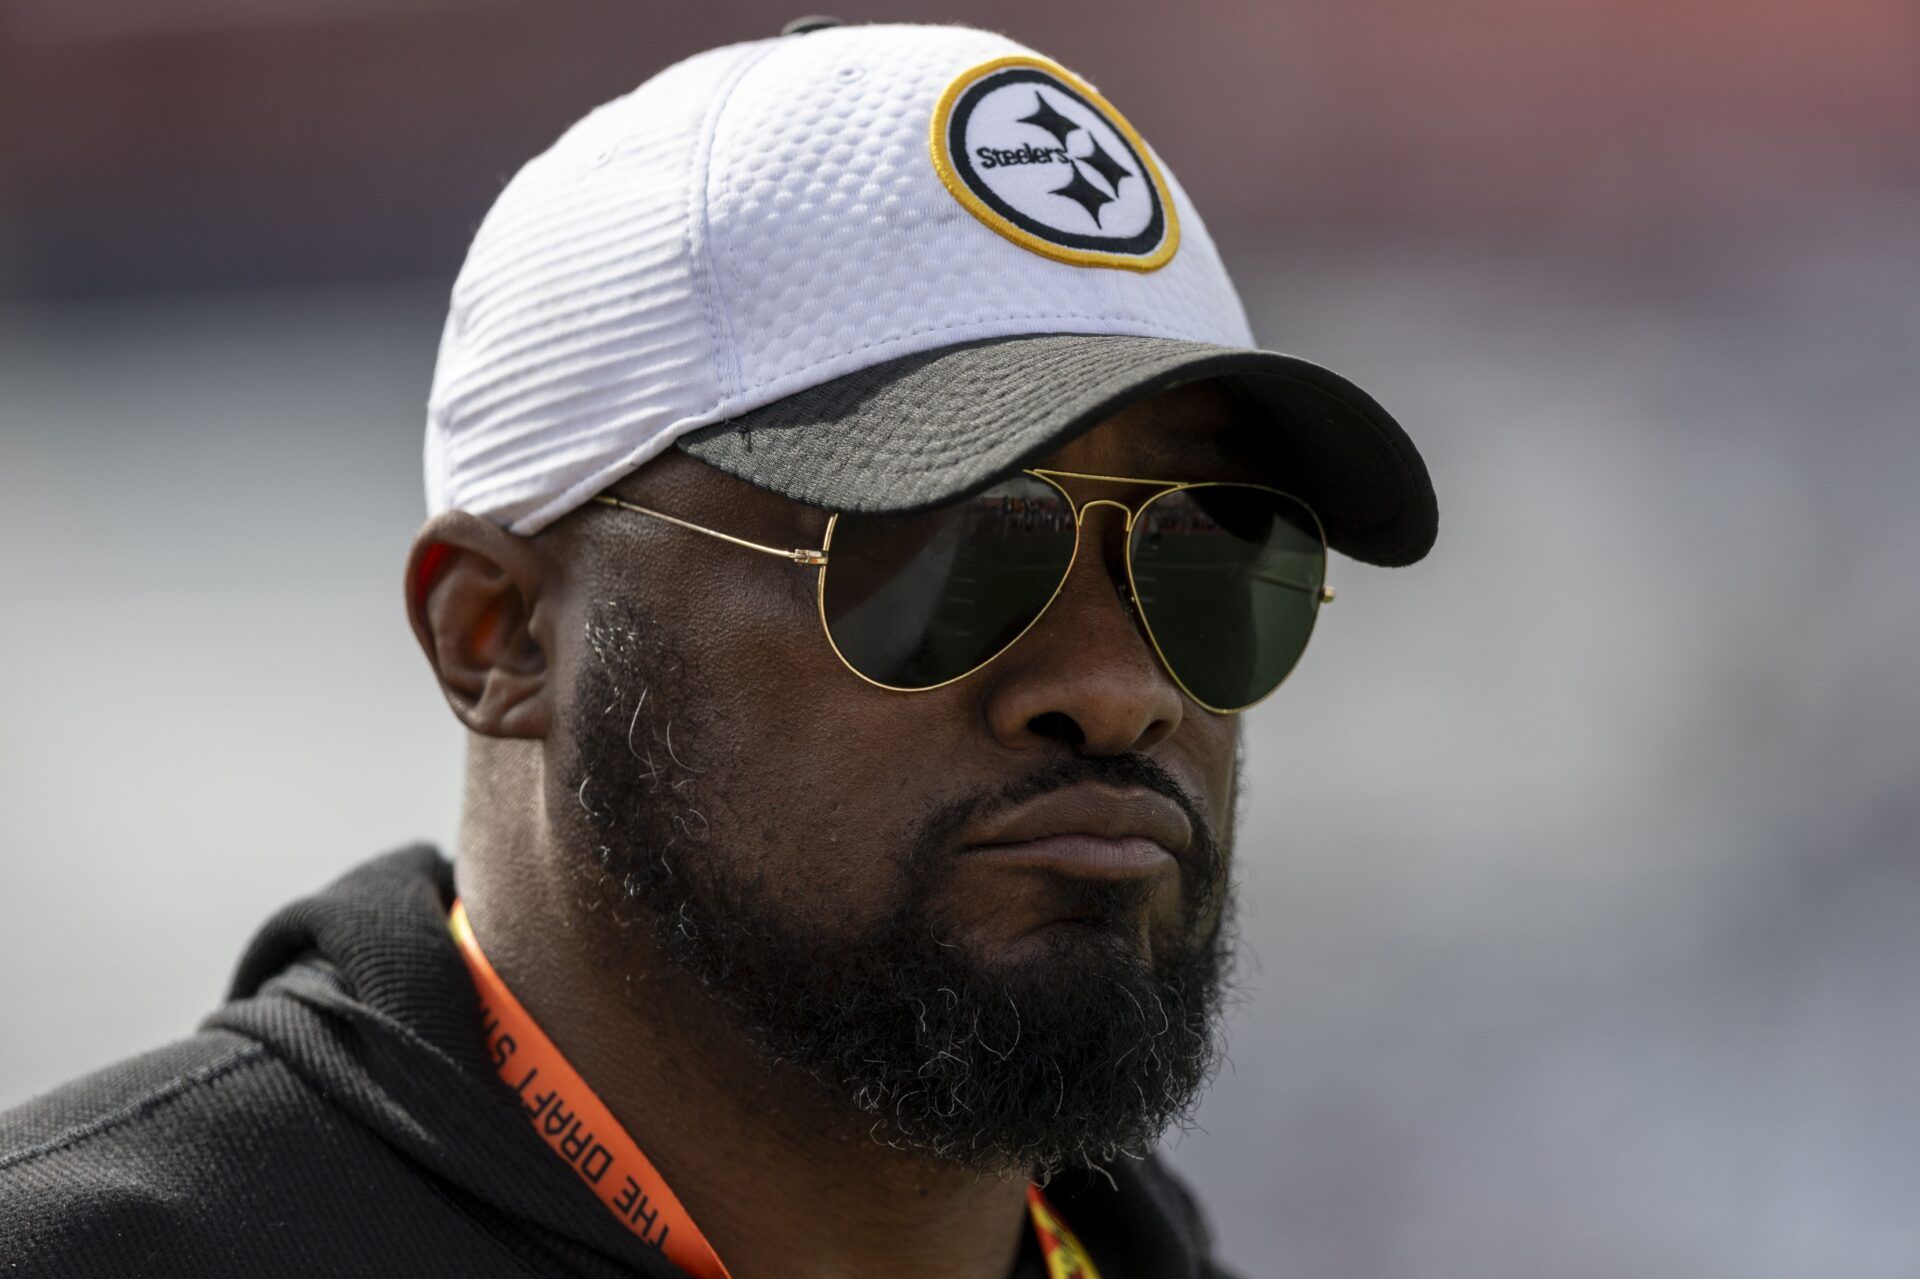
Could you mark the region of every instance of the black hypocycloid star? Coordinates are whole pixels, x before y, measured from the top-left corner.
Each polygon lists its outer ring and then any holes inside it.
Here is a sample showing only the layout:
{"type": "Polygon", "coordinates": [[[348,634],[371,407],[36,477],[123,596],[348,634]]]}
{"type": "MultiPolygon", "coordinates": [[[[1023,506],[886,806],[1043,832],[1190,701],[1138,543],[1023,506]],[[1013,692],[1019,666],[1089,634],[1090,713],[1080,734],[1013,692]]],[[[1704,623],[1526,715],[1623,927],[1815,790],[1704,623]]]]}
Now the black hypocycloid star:
{"type": "Polygon", "coordinates": [[[1092,140],[1092,149],[1089,154],[1076,158],[1104,178],[1117,197],[1120,180],[1134,174],[1101,147],[1097,140],[1092,140]]]}
{"type": "Polygon", "coordinates": [[[1036,90],[1036,110],[1030,115],[1020,118],[1019,122],[1032,124],[1049,132],[1063,146],[1068,135],[1080,127],[1077,123],[1053,107],[1043,94],[1036,90]]]}
{"type": "Polygon", "coordinates": [[[1068,197],[1083,206],[1098,226],[1100,219],[1100,208],[1115,199],[1086,179],[1078,164],[1073,164],[1073,179],[1064,187],[1054,190],[1052,194],[1068,197]]]}

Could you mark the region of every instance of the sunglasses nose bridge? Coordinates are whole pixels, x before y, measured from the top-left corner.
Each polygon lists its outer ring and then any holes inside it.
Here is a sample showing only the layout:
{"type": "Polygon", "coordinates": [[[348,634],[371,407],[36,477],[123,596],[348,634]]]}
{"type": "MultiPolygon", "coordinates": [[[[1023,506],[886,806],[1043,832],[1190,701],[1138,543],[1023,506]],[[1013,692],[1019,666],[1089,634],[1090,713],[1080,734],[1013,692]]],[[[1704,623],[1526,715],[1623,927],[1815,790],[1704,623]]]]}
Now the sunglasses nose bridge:
{"type": "MultiPolygon", "coordinates": [[[[1079,559],[1082,548],[1089,542],[1086,520],[1088,513],[1099,507],[1108,507],[1119,511],[1121,516],[1122,542],[1130,535],[1136,514],[1136,508],[1125,503],[1111,498],[1095,498],[1075,505],[1076,536],[1075,561],[1079,559]]],[[[1096,534],[1092,539],[1095,554],[1105,558],[1107,553],[1102,548],[1102,540],[1096,534]]],[[[1127,602],[1131,608],[1132,602],[1130,597],[1127,602]]],[[[1120,561],[1110,562],[1110,567],[1120,561]]]]}
{"type": "Polygon", "coordinates": [[[1134,516],[1134,508],[1114,499],[1106,498],[1098,498],[1079,503],[1075,509],[1076,524],[1083,524],[1088,512],[1098,507],[1110,507],[1121,511],[1123,519],[1123,529],[1130,531],[1134,516]]]}
{"type": "Polygon", "coordinates": [[[1087,521],[1088,513],[1099,507],[1108,507],[1120,512],[1122,535],[1120,546],[1124,547],[1126,539],[1130,536],[1137,512],[1137,506],[1109,498],[1096,498],[1074,504],[1076,535],[1073,558],[1063,574],[1062,587],[1073,573],[1083,554],[1090,553],[1098,560],[1103,560],[1112,585],[1119,593],[1123,606],[1131,618],[1138,619],[1138,606],[1131,579],[1131,574],[1125,563],[1126,552],[1122,549],[1116,555],[1103,546],[1103,539],[1096,533],[1090,536],[1087,521]]]}

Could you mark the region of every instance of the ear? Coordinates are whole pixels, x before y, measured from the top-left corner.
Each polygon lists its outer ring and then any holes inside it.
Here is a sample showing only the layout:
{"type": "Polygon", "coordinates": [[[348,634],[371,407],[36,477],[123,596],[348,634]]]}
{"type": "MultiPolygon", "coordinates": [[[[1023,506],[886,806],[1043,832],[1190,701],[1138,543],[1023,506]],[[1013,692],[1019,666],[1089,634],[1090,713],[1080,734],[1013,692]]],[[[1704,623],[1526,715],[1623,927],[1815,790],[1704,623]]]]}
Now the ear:
{"type": "Polygon", "coordinates": [[[452,511],[433,516],[415,537],[406,571],[407,608],[412,627],[456,717],[472,731],[502,738],[542,738],[548,733],[552,718],[551,664],[543,639],[550,640],[551,603],[542,604],[545,564],[530,542],[485,519],[465,512],[452,511]]]}

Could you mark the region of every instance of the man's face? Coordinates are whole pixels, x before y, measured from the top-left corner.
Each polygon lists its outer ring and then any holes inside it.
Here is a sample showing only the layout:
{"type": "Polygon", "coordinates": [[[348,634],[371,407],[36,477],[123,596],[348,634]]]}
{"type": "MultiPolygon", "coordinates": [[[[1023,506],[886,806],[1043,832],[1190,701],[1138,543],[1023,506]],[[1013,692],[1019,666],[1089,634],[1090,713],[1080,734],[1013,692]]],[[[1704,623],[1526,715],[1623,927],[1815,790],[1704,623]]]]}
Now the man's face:
{"type": "MultiPolygon", "coordinates": [[[[1042,620],[987,667],[945,687],[910,694],[880,689],[849,672],[822,635],[812,570],[606,506],[589,506],[566,521],[561,537],[569,567],[554,670],[560,695],[547,798],[596,895],[630,926],[609,947],[648,946],[694,975],[769,1058],[791,1064],[875,1118],[876,1137],[993,1171],[1023,1172],[1145,1150],[1191,1104],[1213,1061],[1237,739],[1236,720],[1197,708],[1163,671],[1125,603],[1122,512],[1093,507],[1069,581],[1042,620]]],[[[1232,466],[1220,442],[1235,420],[1227,396],[1195,386],[1134,407],[1058,451],[1045,465],[1070,471],[1161,479],[1255,479],[1232,466]]],[[[625,499],[771,546],[819,547],[827,515],[767,493],[682,456],[668,455],[612,490],[625,499]]]]}

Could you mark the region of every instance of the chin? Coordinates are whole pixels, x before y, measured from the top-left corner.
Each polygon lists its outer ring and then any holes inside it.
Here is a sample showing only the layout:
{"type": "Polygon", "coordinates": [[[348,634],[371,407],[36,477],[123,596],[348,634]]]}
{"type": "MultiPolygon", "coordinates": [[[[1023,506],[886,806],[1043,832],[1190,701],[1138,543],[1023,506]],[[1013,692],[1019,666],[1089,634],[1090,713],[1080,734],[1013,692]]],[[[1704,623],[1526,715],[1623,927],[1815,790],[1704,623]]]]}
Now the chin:
{"type": "Polygon", "coordinates": [[[983,968],[1002,978],[1017,979],[1029,971],[1041,979],[1056,978],[1071,972],[1098,975],[1120,970],[1138,971],[1150,968],[1156,947],[1146,923],[1140,919],[1068,917],[1041,921],[1022,927],[1016,932],[961,948],[983,968]]]}

